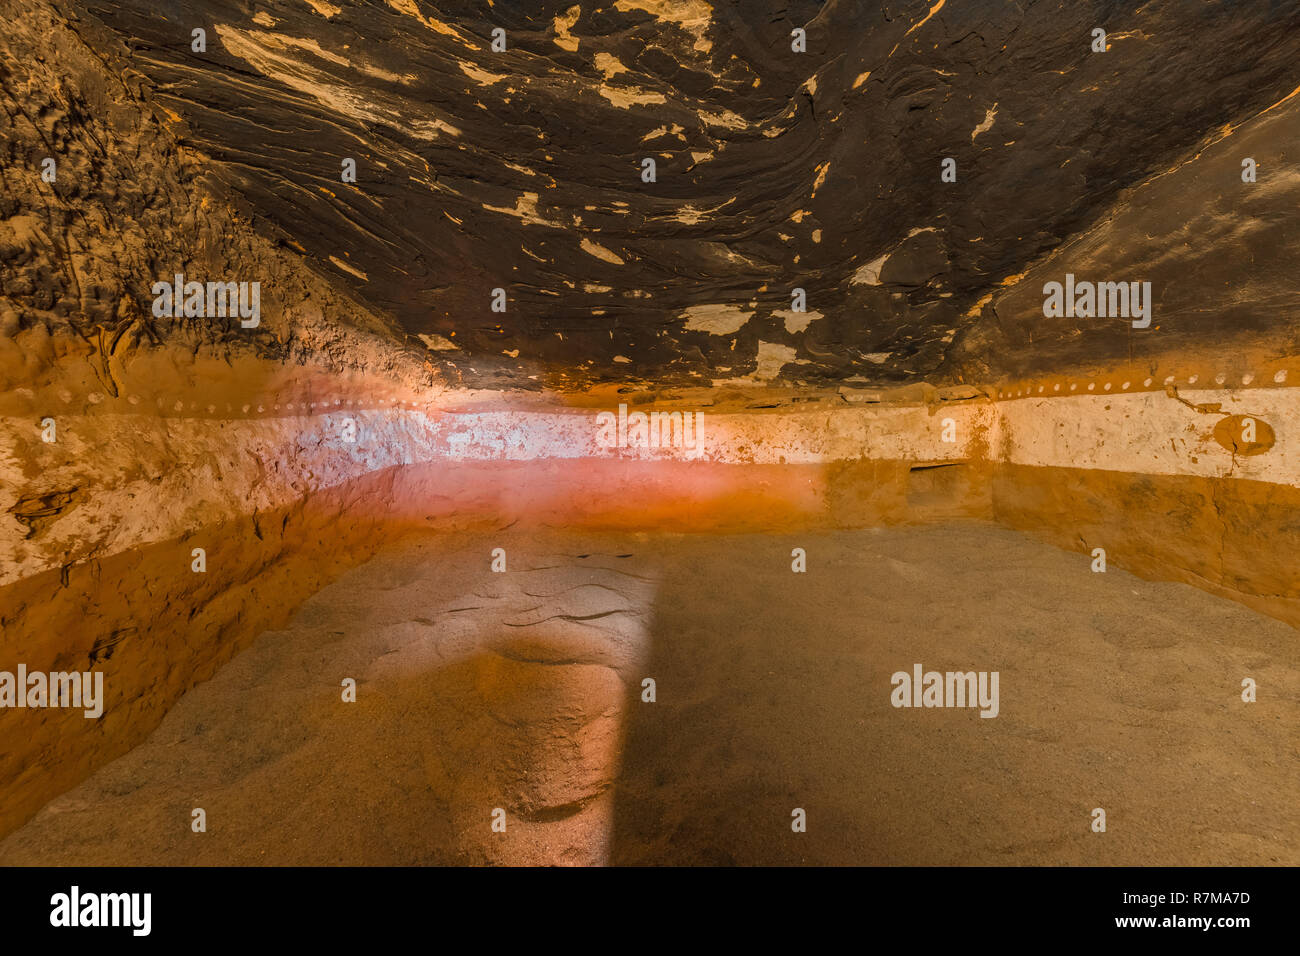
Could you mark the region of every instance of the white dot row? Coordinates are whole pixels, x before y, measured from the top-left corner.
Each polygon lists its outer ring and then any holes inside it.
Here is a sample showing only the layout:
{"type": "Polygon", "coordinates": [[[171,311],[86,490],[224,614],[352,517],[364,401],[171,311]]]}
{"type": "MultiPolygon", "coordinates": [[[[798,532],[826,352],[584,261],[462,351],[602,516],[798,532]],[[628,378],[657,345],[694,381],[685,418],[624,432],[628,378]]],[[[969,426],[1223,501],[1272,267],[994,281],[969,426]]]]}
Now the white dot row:
{"type": "MultiPolygon", "coordinates": [[[[411,408],[428,408],[432,403],[386,398],[373,399],[369,401],[336,398],[332,401],[272,403],[272,411],[307,411],[318,408],[361,407],[386,404],[411,408]]],[[[1006,399],[1048,394],[1048,384],[1040,384],[1035,388],[1032,384],[1014,389],[1009,387],[998,390],[998,397],[1006,399]]],[[[1089,381],[1084,387],[1087,392],[1095,392],[1100,384],[1102,392],[1111,392],[1117,385],[1112,381],[1089,381]]],[[[1288,377],[1288,370],[1277,370],[1271,380],[1277,384],[1284,384],[1288,377]]],[[[1257,380],[1254,372],[1241,374],[1240,384],[1247,387],[1257,380]]],[[[1212,379],[1216,386],[1225,386],[1228,380],[1228,373],[1220,372],[1212,379]]],[[[101,404],[106,397],[95,391],[86,397],[91,404],[101,404]]],[[[1182,381],[1187,386],[1195,386],[1201,378],[1194,373],[1182,381]]],[[[1171,374],[1163,379],[1163,386],[1177,385],[1179,379],[1171,374]]],[[[1132,380],[1124,380],[1118,384],[1119,391],[1128,391],[1132,386],[1132,380]]],[[[72,402],[76,396],[64,390],[59,397],[66,403],[72,402]]],[[[1051,393],[1058,394],[1062,392],[1065,383],[1050,384],[1051,393]]],[[[172,407],[173,412],[185,411],[185,403],[179,399],[172,407]]],[[[1085,383],[1073,382],[1068,385],[1068,392],[1076,392],[1085,383]]],[[[126,400],[133,405],[138,405],[142,399],[136,395],[129,395],[126,400]]],[[[1148,376],[1142,383],[1143,388],[1151,388],[1156,379],[1148,376]]],[[[242,414],[249,414],[254,407],[251,403],[241,407],[242,414]]],[[[210,414],[215,414],[218,406],[209,403],[205,409],[210,414]]],[[[256,405],[256,413],[263,414],[267,411],[266,405],[256,405]]],[[[195,402],[190,402],[189,409],[196,412],[200,406],[195,402]]],[[[227,403],[226,412],[233,412],[233,406],[227,403]]]]}
{"type": "MultiPolygon", "coordinates": [[[[1046,393],[1047,385],[1039,384],[1035,392],[1033,385],[1013,390],[1009,388],[999,391],[999,398],[1012,398],[1046,393]]],[[[1278,370],[1273,376],[1273,383],[1284,384],[1288,376],[1287,370],[1278,370]]],[[[1256,380],[1255,373],[1246,373],[1241,376],[1241,385],[1247,386],[1256,380]]],[[[1229,378],[1226,373],[1220,372],[1214,378],[1214,383],[1219,386],[1224,386],[1229,378]]],[[[1194,374],[1185,379],[1186,386],[1195,386],[1199,380],[1199,376],[1194,374]]],[[[1163,381],[1164,386],[1177,385],[1177,376],[1169,375],[1163,381]]],[[[1102,391],[1109,392],[1114,388],[1115,382],[1107,381],[1102,384],[1102,391]]],[[[1132,380],[1125,380],[1119,386],[1120,391],[1129,390],[1132,385],[1132,380]]],[[[1086,384],[1086,391],[1091,392],[1097,390],[1098,382],[1092,381],[1086,384]]],[[[1062,383],[1056,383],[1051,386],[1052,393],[1062,392],[1062,383]]],[[[1149,376],[1142,383],[1143,387],[1150,388],[1155,380],[1149,376]]],[[[1081,383],[1069,383],[1068,391],[1073,392],[1078,390],[1081,383]]]]}
{"type": "MultiPolygon", "coordinates": [[[[317,408],[326,409],[343,406],[364,407],[368,405],[381,405],[388,404],[413,408],[429,407],[431,403],[382,398],[367,401],[352,399],[334,399],[334,401],[271,403],[272,410],[296,410],[306,411],[317,408]]],[[[86,400],[93,405],[101,404],[106,397],[97,391],[86,395],[86,400]]],[[[76,397],[72,393],[64,391],[59,396],[64,403],[71,403],[76,397]]],[[[172,411],[179,412],[184,411],[186,406],[184,401],[178,399],[172,406],[172,411]]],[[[133,394],[125,397],[132,406],[141,404],[142,398],[133,394]]],[[[206,404],[206,410],[210,415],[217,411],[218,406],[214,404],[206,404]]],[[[251,403],[242,405],[242,412],[248,414],[253,407],[251,403]]],[[[189,402],[190,411],[197,411],[200,407],[197,402],[189,402]]],[[[256,411],[263,414],[266,410],[266,405],[256,405],[256,411]]],[[[233,411],[233,406],[227,402],[225,407],[227,412],[233,411]]],[[[155,402],[162,408],[163,399],[158,397],[155,402]]]]}

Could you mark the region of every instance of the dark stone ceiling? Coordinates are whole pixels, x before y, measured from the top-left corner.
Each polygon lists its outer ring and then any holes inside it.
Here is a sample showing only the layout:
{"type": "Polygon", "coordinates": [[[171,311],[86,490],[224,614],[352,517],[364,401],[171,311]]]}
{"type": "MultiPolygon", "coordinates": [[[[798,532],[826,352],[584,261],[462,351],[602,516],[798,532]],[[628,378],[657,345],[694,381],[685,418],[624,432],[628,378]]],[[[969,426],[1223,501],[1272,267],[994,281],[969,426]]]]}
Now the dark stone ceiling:
{"type": "MultiPolygon", "coordinates": [[[[80,0],[62,5],[111,27],[176,121],[185,144],[209,157],[217,175],[244,199],[257,228],[298,250],[372,308],[389,316],[457,380],[479,385],[522,383],[531,375],[562,385],[633,379],[696,385],[745,378],[814,384],[952,379],[954,350],[987,315],[989,295],[1110,211],[1124,190],[1192,156],[1210,132],[1260,112],[1300,86],[1300,3],[1189,0],[1133,4],[1095,0],[914,0],[910,2],[625,0],[610,3],[486,0],[167,0],[80,0]],[[788,313],[795,287],[806,289],[809,314],[788,313]],[[357,159],[357,184],[339,181],[344,156],[357,159]],[[1095,26],[1109,31],[1109,52],[1090,52],[1095,26]],[[940,183],[942,158],[957,160],[957,183],[940,183]],[[207,30],[207,53],[189,49],[194,27],[207,30]],[[807,28],[807,53],[790,50],[795,27],[807,28]],[[504,315],[490,309],[497,286],[509,296],[504,315]],[[646,157],[656,160],[657,181],[641,181],[646,157]],[[496,27],[505,29],[506,51],[490,49],[496,27]]],[[[1097,361],[1121,350],[1122,321],[1111,336],[1094,337],[1097,361]]]]}

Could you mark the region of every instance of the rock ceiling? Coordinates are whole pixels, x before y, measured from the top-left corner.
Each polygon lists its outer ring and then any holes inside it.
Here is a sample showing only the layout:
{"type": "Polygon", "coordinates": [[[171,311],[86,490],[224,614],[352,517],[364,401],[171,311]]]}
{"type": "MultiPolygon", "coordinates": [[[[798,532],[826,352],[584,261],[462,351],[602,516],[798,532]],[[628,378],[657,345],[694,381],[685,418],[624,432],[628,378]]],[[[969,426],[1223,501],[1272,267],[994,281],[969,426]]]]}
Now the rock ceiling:
{"type": "MultiPolygon", "coordinates": [[[[375,313],[386,316],[454,380],[514,384],[540,372],[559,385],[638,379],[671,384],[774,381],[800,383],[939,381],[1046,361],[1101,362],[1133,354],[1128,322],[1097,320],[1085,327],[1042,319],[1039,283],[999,310],[999,295],[1056,252],[1061,274],[1073,265],[1058,254],[1072,239],[1127,213],[1143,184],[1195,160],[1203,148],[1284,99],[1300,84],[1300,5],[1173,0],[1143,5],[1079,0],[731,3],[720,0],[618,0],[608,3],[484,0],[279,0],[85,0],[57,5],[74,17],[101,20],[174,120],[178,134],[245,203],[257,229],[298,253],[375,313]],[[1092,52],[1095,27],[1108,30],[1108,51],[1092,52]],[[943,158],[955,159],[956,182],[940,182],[943,158]],[[343,159],[356,159],[356,183],[341,181],[343,159]],[[193,29],[206,31],[206,52],[190,49],[193,29]],[[806,53],[791,50],[795,28],[806,30],[806,53]],[[807,312],[792,310],[793,289],[805,290],[807,312]],[[494,289],[505,289],[505,312],[493,311],[494,289]]],[[[1187,219],[1217,202],[1222,241],[1235,206],[1222,198],[1242,186],[1235,153],[1200,194],[1179,186],[1156,221],[1139,220],[1127,235],[1161,247],[1166,274],[1196,282],[1176,261],[1187,219]]],[[[1219,333],[1213,300],[1162,327],[1185,347],[1219,333]]],[[[1130,277],[1118,233],[1109,253],[1114,280],[1130,277]]]]}

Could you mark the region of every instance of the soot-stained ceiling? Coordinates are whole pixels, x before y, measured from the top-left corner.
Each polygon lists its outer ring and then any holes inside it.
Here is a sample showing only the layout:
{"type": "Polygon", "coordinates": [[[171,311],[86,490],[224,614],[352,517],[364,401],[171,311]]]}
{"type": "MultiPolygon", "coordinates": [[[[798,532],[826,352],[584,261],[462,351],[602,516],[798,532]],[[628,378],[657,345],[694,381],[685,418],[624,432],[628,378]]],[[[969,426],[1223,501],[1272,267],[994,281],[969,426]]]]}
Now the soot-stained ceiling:
{"type": "Polygon", "coordinates": [[[1273,105],[1300,84],[1300,6],[1279,3],[942,0],[762,3],[715,0],[617,0],[613,3],[299,0],[79,0],[70,7],[109,26],[175,119],[181,136],[245,202],[256,226],[302,254],[371,308],[387,314],[455,380],[478,385],[544,379],[563,386],[633,378],[667,383],[907,381],[951,375],[954,350],[989,314],[990,297],[1109,211],[1125,190],[1192,155],[1207,134],[1273,105]],[[341,180],[345,158],[356,159],[356,183],[341,180]],[[940,180],[944,158],[955,160],[956,182],[940,180]],[[1106,30],[1108,50],[1093,52],[1095,28],[1106,30]],[[807,311],[792,309],[794,289],[805,290],[807,311]],[[196,27],[206,33],[206,51],[191,49],[196,27]],[[505,312],[492,309],[497,288],[505,289],[505,312]]]}

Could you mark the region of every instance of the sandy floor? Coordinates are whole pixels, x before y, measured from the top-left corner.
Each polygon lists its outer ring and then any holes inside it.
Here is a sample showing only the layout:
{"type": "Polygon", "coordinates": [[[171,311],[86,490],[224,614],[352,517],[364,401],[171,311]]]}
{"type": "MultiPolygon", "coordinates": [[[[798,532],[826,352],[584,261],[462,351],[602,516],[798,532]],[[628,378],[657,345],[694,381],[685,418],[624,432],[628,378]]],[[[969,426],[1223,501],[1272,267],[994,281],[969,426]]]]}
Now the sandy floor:
{"type": "Polygon", "coordinates": [[[1291,628],[1183,585],[1147,583],[1117,570],[1092,574],[1088,559],[988,525],[967,525],[790,536],[516,535],[429,538],[358,567],[310,599],[287,630],[269,633],[181,701],[147,742],[55,801],[0,845],[3,864],[840,863],[1300,864],[1300,640],[1291,628]],[[891,707],[892,673],[924,669],[998,671],[1000,716],[983,720],[976,709],[891,707]],[[791,573],[791,548],[807,549],[808,573],[791,573]],[[1242,678],[1258,681],[1258,703],[1240,701],[1242,678]],[[489,572],[495,547],[506,549],[507,573],[489,572]],[[191,810],[206,810],[207,832],[191,832],[191,810]],[[357,702],[341,700],[342,680],[357,680],[357,702]],[[1106,809],[1107,832],[1091,832],[1095,807],[1106,809]],[[793,809],[806,811],[807,832],[791,831],[793,809]],[[656,702],[641,701],[643,678],[655,679],[656,702]],[[492,831],[495,809],[504,810],[505,833],[492,831]]]}

